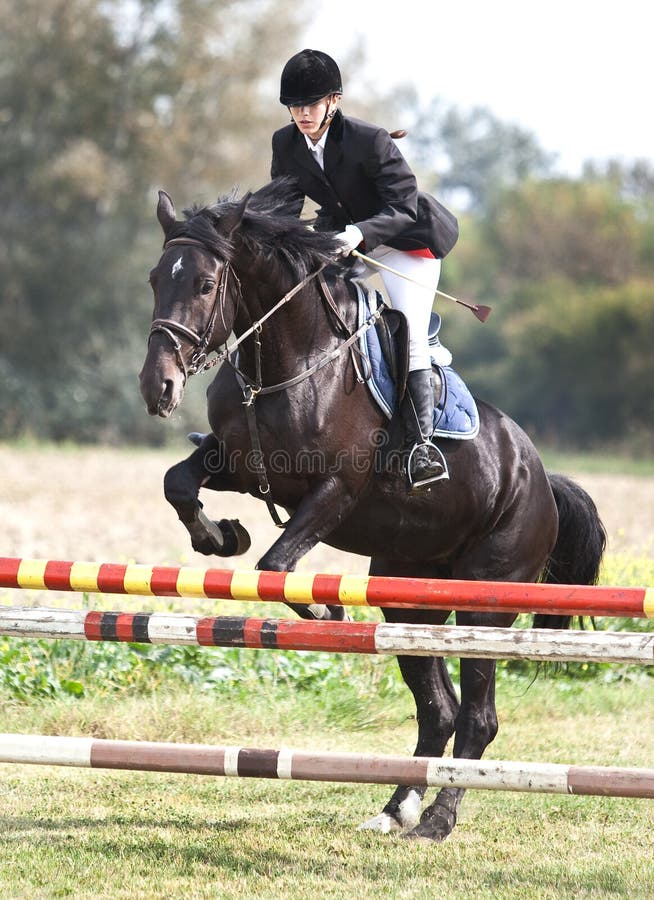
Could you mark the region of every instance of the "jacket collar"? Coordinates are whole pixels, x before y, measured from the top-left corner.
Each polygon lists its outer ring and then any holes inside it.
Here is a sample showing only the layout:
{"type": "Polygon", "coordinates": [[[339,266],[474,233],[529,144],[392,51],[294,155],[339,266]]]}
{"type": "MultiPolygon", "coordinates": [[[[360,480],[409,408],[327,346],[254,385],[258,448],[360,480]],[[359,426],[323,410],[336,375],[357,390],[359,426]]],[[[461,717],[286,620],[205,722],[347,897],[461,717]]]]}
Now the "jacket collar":
{"type": "Polygon", "coordinates": [[[324,157],[325,172],[328,174],[336,168],[342,157],[343,113],[337,109],[327,134],[324,157]]]}

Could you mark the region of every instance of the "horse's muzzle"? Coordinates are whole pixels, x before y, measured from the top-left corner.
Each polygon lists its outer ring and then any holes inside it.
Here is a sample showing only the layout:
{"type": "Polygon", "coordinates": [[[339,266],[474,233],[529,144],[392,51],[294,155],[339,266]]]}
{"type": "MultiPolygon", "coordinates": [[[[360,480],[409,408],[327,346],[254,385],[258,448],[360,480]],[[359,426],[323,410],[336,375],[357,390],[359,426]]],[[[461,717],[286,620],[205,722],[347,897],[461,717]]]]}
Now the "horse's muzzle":
{"type": "Polygon", "coordinates": [[[166,373],[158,372],[158,368],[154,371],[150,371],[147,362],[139,376],[140,388],[149,415],[164,418],[168,418],[182,401],[184,393],[184,380],[180,372],[176,370],[166,373]]]}

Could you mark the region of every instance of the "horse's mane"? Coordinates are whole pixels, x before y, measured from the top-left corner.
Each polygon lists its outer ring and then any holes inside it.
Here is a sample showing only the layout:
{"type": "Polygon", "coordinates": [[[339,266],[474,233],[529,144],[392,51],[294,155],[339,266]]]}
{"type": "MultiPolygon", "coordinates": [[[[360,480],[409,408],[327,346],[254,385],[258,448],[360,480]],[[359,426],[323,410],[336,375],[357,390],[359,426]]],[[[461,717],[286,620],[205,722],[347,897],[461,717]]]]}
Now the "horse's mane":
{"type": "Polygon", "coordinates": [[[201,241],[220,257],[233,262],[238,254],[238,248],[242,247],[253,256],[276,268],[281,267],[301,279],[325,263],[334,262],[337,256],[338,245],[332,233],[315,231],[308,227],[310,223],[298,218],[303,200],[294,179],[285,177],[276,179],[249,196],[242,221],[229,238],[221,232],[221,219],[240,204],[244,198],[238,201],[235,190],[220,198],[214,204],[201,207],[196,205],[184,210],[185,221],[178,222],[168,237],[188,237],[201,241]]]}

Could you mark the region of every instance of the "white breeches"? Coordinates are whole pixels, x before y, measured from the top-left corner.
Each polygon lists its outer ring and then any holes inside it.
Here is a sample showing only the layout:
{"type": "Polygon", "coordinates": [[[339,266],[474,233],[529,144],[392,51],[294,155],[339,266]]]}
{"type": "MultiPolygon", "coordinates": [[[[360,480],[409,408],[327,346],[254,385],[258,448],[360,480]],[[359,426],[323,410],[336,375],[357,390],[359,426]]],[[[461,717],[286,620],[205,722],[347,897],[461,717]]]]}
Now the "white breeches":
{"type": "Polygon", "coordinates": [[[367,266],[368,273],[376,272],[380,274],[392,306],[402,312],[408,321],[409,337],[409,371],[431,368],[430,351],[428,341],[428,328],[435,292],[438,286],[441,269],[441,260],[416,256],[381,244],[369,254],[373,258],[413,279],[426,287],[421,286],[383,270],[367,266]]]}

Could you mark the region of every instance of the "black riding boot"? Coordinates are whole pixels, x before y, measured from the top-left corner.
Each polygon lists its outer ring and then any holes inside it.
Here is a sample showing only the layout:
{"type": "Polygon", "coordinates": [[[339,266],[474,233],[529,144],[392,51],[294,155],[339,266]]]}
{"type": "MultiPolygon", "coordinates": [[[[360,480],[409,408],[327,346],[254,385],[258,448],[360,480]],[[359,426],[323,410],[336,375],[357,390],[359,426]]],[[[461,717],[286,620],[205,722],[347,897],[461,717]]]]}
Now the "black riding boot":
{"type": "Polygon", "coordinates": [[[412,445],[407,466],[411,491],[428,487],[434,481],[448,477],[439,453],[429,440],[433,431],[434,395],[431,369],[409,371],[407,386],[407,391],[402,406],[402,414],[405,426],[408,446],[412,445]]]}

